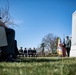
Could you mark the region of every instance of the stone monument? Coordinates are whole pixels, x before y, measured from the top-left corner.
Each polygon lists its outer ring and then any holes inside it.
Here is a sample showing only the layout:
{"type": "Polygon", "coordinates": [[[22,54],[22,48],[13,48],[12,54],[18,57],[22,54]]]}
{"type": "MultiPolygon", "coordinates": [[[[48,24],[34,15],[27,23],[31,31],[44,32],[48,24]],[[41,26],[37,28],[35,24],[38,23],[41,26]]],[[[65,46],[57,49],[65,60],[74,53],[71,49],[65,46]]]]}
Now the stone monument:
{"type": "Polygon", "coordinates": [[[76,10],[72,15],[72,35],[71,42],[72,42],[71,46],[70,57],[76,57],[76,10]]]}

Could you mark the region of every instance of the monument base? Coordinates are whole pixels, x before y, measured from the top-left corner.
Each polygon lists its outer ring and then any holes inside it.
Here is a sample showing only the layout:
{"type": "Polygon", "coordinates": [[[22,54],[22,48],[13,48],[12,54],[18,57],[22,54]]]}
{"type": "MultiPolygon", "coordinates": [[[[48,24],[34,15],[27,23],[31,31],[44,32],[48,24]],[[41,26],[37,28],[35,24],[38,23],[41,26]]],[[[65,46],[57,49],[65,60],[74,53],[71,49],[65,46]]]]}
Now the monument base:
{"type": "Polygon", "coordinates": [[[76,57],[76,45],[72,45],[74,46],[71,46],[70,57],[76,57]]]}

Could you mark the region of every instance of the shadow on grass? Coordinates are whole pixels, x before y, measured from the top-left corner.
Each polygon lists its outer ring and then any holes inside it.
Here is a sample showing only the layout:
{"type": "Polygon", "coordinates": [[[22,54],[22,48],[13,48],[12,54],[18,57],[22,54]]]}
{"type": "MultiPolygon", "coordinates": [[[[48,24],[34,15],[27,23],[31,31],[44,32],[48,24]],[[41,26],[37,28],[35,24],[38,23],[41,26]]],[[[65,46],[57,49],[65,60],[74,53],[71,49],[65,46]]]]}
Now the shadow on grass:
{"type": "Polygon", "coordinates": [[[34,62],[52,62],[65,60],[74,60],[74,58],[69,58],[71,59],[67,58],[57,58],[55,59],[51,58],[53,59],[49,58],[51,59],[45,58],[18,58],[22,60],[22,62],[29,62],[27,63],[34,62]]]}
{"type": "Polygon", "coordinates": [[[57,61],[59,60],[55,60],[47,59],[25,59],[21,61],[26,62],[30,62],[28,63],[33,62],[52,62],[57,61]]]}

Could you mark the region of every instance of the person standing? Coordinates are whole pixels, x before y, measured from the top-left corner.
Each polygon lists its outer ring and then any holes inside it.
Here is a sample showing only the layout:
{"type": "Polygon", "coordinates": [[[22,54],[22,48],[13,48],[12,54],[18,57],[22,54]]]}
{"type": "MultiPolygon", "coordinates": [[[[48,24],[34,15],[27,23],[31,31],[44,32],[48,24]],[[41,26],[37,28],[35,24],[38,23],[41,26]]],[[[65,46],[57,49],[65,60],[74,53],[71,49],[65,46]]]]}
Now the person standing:
{"type": "Polygon", "coordinates": [[[22,57],[24,56],[23,47],[20,47],[19,52],[19,56],[23,56],[22,57]]]}
{"type": "Polygon", "coordinates": [[[65,45],[67,53],[68,58],[70,55],[71,43],[71,39],[70,41],[69,36],[66,36],[66,40],[65,45]]]}
{"type": "Polygon", "coordinates": [[[24,52],[24,54],[27,58],[27,49],[25,47],[24,52]]]}
{"type": "MultiPolygon", "coordinates": [[[[16,58],[15,49],[15,31],[12,29],[7,27],[3,21],[1,21],[2,18],[0,16],[0,27],[4,28],[6,35],[7,45],[3,46],[0,47],[2,51],[1,58],[2,60],[9,61],[16,61],[15,58],[16,60],[15,56],[16,58]]],[[[4,40],[5,39],[1,40],[4,41],[4,40]]],[[[3,32],[0,32],[0,34],[1,33],[3,32]]],[[[1,37],[1,34],[0,35],[1,37]]]]}

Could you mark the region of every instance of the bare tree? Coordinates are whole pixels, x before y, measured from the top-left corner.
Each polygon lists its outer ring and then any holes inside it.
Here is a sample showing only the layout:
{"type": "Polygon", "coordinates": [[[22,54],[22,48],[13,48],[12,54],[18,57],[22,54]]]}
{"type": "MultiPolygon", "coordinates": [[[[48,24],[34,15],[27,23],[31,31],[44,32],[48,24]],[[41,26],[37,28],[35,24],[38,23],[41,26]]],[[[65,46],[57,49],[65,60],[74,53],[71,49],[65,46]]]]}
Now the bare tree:
{"type": "Polygon", "coordinates": [[[54,52],[55,49],[56,51],[57,45],[57,36],[54,35],[49,33],[49,34],[45,36],[42,40],[43,43],[44,41],[46,49],[50,52],[50,51],[53,52],[54,52]]]}
{"type": "Polygon", "coordinates": [[[0,7],[0,17],[2,17],[2,21],[4,22],[6,26],[11,25],[15,25],[15,24],[11,16],[10,17],[9,6],[9,1],[7,0],[7,5],[4,6],[6,7],[0,7]]]}

